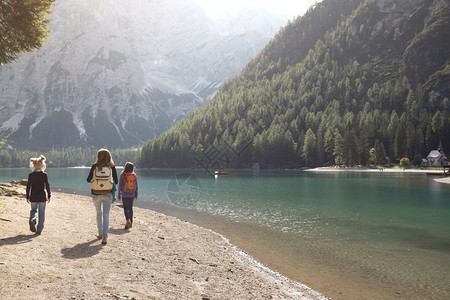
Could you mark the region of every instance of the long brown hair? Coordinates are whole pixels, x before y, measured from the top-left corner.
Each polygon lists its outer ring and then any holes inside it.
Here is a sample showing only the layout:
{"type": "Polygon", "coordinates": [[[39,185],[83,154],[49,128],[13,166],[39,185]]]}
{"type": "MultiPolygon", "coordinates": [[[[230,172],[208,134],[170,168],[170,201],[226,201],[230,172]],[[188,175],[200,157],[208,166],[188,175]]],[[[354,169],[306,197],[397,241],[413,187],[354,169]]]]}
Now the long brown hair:
{"type": "Polygon", "coordinates": [[[103,148],[97,151],[97,159],[95,163],[96,164],[98,169],[101,170],[101,168],[105,167],[105,166],[109,167],[113,167],[114,166],[114,162],[110,153],[109,150],[103,148]]]}

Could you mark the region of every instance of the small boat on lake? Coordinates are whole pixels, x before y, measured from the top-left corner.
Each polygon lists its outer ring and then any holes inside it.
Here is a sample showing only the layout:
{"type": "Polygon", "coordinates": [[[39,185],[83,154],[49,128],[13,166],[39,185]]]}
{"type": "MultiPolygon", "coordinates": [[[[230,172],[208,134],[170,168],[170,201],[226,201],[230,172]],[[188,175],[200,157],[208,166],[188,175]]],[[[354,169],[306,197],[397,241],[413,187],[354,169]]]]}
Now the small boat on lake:
{"type": "Polygon", "coordinates": [[[225,172],[220,170],[216,171],[215,172],[215,176],[217,177],[221,176],[225,176],[229,175],[229,172],[225,172]]]}

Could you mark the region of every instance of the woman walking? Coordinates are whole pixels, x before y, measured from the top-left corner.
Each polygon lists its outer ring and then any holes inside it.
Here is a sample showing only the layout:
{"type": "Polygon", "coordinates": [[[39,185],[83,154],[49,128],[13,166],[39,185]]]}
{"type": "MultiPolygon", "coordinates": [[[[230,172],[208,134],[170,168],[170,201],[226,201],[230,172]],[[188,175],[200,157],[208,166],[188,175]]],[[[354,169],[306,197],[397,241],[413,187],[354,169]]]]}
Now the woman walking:
{"type": "Polygon", "coordinates": [[[112,194],[113,182],[117,185],[118,179],[116,169],[110,152],[106,149],[100,149],[97,153],[97,157],[96,161],[91,168],[86,181],[91,183],[91,193],[97,215],[97,225],[98,233],[97,237],[102,240],[102,244],[107,244],[107,241],[109,229],[109,214],[112,201],[112,194]]]}

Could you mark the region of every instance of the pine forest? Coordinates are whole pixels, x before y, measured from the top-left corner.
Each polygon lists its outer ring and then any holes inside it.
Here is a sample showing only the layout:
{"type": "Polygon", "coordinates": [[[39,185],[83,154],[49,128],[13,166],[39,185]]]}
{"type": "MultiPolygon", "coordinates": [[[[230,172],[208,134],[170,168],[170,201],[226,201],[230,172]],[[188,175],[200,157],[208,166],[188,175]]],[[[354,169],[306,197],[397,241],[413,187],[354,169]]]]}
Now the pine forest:
{"type": "Polygon", "coordinates": [[[250,61],[239,75],[225,83],[215,97],[180,121],[158,138],[148,141],[143,145],[139,161],[140,167],[219,168],[249,168],[257,162],[261,168],[294,168],[335,165],[387,165],[397,163],[403,157],[419,160],[442,143],[444,149],[450,150],[450,34],[450,9],[438,1],[425,1],[425,5],[411,9],[411,3],[399,3],[396,11],[382,10],[376,0],[326,0],[309,9],[305,15],[294,20],[281,30],[256,58],[250,61]],[[409,15],[397,16],[402,9],[413,12],[409,15]]]}

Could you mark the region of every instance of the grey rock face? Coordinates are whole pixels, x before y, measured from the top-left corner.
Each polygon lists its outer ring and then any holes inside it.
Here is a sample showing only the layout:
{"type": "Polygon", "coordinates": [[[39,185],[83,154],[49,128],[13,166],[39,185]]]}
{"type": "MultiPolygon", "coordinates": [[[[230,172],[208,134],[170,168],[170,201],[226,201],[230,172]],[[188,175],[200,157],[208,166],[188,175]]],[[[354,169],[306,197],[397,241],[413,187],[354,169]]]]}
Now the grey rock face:
{"type": "Polygon", "coordinates": [[[12,64],[0,67],[0,136],[6,137],[7,143],[14,146],[30,148],[30,142],[37,148],[65,147],[69,146],[122,147],[140,144],[150,138],[156,137],[175,122],[214,95],[223,82],[237,74],[265,45],[287,19],[265,12],[243,13],[225,21],[210,18],[194,0],[57,0],[52,14],[51,33],[47,44],[40,50],[23,55],[22,59],[12,64]]]}

